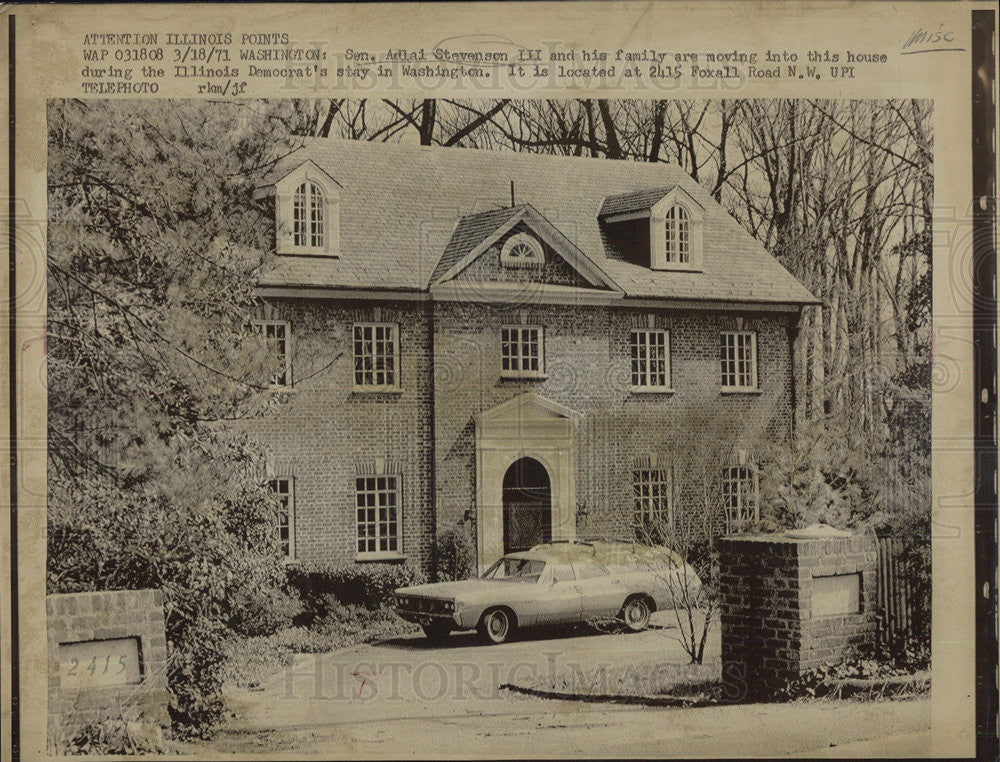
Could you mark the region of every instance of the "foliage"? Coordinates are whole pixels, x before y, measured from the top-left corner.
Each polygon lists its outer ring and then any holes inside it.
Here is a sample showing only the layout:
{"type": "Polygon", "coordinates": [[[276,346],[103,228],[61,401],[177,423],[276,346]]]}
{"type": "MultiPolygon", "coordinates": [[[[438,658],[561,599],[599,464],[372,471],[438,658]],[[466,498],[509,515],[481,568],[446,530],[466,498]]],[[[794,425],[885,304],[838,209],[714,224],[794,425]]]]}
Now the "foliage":
{"type": "Polygon", "coordinates": [[[221,655],[225,640],[238,632],[268,632],[283,625],[294,610],[275,543],[276,506],[253,472],[261,457],[230,423],[262,413],[280,402],[265,390],[274,360],[250,326],[256,277],[264,255],[273,247],[269,209],[253,199],[254,184],[280,155],[295,145],[281,117],[295,111],[286,104],[149,101],[124,102],[67,100],[50,102],[48,157],[48,588],[52,592],[110,589],[159,588],[164,592],[172,716],[190,732],[207,733],[222,714],[221,655]]]}
{"type": "Polygon", "coordinates": [[[169,743],[164,741],[163,734],[158,724],[146,720],[136,708],[117,702],[115,708],[100,719],[92,719],[80,725],[60,726],[50,729],[48,752],[50,756],[83,755],[129,755],[170,753],[169,743]]]}
{"type": "Polygon", "coordinates": [[[128,491],[104,482],[83,480],[70,483],[57,476],[50,480],[48,551],[48,584],[50,593],[105,589],[159,589],[163,591],[168,652],[168,681],[172,696],[172,714],[179,723],[196,729],[209,728],[221,713],[221,651],[225,639],[238,632],[268,632],[288,624],[297,604],[287,589],[284,565],[277,553],[272,497],[244,471],[226,469],[225,464],[245,456],[245,448],[229,440],[229,459],[212,463],[218,470],[198,502],[179,505],[149,486],[128,491]],[[268,616],[254,621],[253,616],[271,605],[268,616]]]}
{"type": "Polygon", "coordinates": [[[438,533],[435,548],[435,565],[436,573],[438,581],[449,581],[467,579],[475,575],[475,549],[468,532],[463,525],[448,527],[438,533]]]}
{"type": "Polygon", "coordinates": [[[901,649],[897,650],[877,641],[867,641],[858,644],[839,662],[826,664],[808,671],[784,687],[777,698],[786,699],[821,696],[837,692],[837,680],[872,681],[872,693],[899,695],[903,692],[923,691],[927,686],[926,681],[917,681],[909,684],[904,683],[888,692],[884,684],[879,687],[879,682],[922,673],[930,669],[930,643],[911,640],[901,649]]]}
{"type": "Polygon", "coordinates": [[[874,445],[859,432],[842,425],[837,420],[805,421],[797,430],[790,443],[770,443],[762,460],[760,475],[761,521],[763,530],[774,531],[822,523],[841,528],[852,527],[870,517],[875,509],[880,475],[875,458],[874,445]]]}
{"type": "Polygon", "coordinates": [[[347,606],[332,601],[326,615],[309,626],[288,627],[266,636],[236,639],[227,644],[225,682],[231,686],[248,687],[258,686],[278,669],[292,665],[297,654],[320,654],[364,643],[380,641],[419,631],[417,626],[406,622],[387,607],[371,610],[363,606],[347,606]]]}
{"type": "Polygon", "coordinates": [[[290,567],[288,571],[290,585],[298,592],[304,607],[299,623],[311,624],[325,620],[341,611],[343,606],[363,607],[373,612],[391,603],[393,591],[400,587],[424,583],[425,577],[421,571],[405,563],[341,563],[337,564],[307,564],[290,567]]]}

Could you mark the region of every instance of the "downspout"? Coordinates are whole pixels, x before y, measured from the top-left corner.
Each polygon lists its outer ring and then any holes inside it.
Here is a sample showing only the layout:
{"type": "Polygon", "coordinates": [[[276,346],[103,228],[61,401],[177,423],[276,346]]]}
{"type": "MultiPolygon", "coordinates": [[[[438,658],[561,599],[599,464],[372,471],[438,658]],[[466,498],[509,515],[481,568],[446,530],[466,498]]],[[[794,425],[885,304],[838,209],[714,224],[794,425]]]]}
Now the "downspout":
{"type": "Polygon", "coordinates": [[[435,377],[436,362],[435,351],[435,324],[434,305],[428,292],[424,310],[428,328],[429,385],[430,467],[429,481],[430,497],[430,513],[432,533],[431,560],[430,567],[432,579],[437,579],[437,542],[438,536],[437,513],[436,474],[437,469],[436,452],[436,400],[435,377]]]}

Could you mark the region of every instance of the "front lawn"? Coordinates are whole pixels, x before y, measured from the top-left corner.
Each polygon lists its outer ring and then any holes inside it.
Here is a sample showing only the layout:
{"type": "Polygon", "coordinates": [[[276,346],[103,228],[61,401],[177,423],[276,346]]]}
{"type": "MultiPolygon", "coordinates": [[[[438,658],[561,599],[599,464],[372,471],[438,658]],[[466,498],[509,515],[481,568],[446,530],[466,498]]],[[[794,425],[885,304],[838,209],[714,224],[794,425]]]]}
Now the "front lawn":
{"type": "Polygon", "coordinates": [[[357,605],[340,605],[334,607],[322,618],[307,626],[291,626],[283,628],[271,635],[242,638],[231,641],[226,648],[227,663],[225,677],[227,686],[231,688],[257,688],[271,675],[283,668],[291,665],[296,654],[323,653],[364,643],[375,642],[420,631],[417,626],[403,620],[386,606],[373,610],[357,605]]]}

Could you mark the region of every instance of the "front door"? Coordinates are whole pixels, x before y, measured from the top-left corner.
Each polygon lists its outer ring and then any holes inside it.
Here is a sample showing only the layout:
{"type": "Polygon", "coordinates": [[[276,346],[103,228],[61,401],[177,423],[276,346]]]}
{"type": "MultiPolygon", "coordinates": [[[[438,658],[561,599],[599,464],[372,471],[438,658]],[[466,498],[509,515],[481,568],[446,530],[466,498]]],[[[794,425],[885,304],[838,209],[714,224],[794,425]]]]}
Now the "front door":
{"type": "Polygon", "coordinates": [[[504,553],[528,549],[536,544],[550,541],[552,533],[551,485],[548,473],[544,465],[534,458],[524,456],[510,465],[503,479],[503,525],[504,553]]]}

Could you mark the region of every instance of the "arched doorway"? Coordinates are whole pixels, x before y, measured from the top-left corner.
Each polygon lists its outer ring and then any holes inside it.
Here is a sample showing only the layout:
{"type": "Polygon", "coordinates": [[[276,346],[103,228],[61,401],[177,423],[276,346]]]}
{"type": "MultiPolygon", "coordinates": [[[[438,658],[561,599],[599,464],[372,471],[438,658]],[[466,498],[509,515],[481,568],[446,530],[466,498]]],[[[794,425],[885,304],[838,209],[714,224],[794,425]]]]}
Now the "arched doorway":
{"type": "Polygon", "coordinates": [[[550,541],[552,536],[552,514],[550,477],[544,465],[534,458],[522,457],[511,464],[504,475],[502,488],[503,500],[503,531],[504,553],[527,549],[538,543],[550,541]]]}

